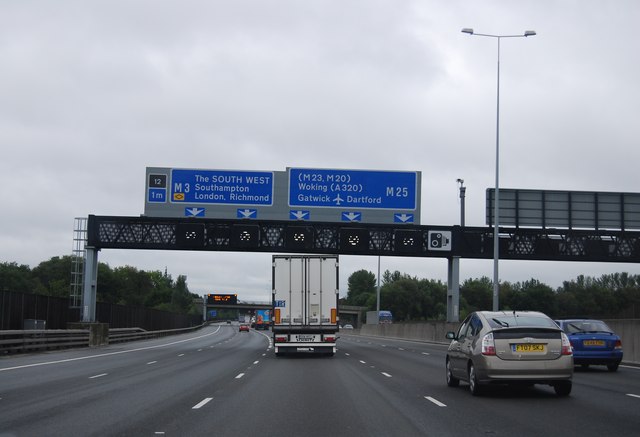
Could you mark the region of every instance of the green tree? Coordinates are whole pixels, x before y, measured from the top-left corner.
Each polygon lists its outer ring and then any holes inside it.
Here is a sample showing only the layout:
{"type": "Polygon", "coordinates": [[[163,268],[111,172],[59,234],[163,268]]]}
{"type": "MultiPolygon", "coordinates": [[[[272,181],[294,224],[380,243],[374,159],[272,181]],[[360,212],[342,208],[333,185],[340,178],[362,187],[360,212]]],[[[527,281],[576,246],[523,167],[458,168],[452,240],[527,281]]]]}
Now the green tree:
{"type": "Polygon", "coordinates": [[[14,262],[4,262],[0,264],[0,291],[7,291],[31,293],[34,287],[31,270],[28,265],[19,265],[14,262]]]}
{"type": "Polygon", "coordinates": [[[463,296],[466,308],[464,308],[467,313],[478,310],[491,310],[493,307],[493,282],[486,276],[479,279],[469,279],[464,282],[460,288],[461,299],[463,296]]]}
{"type": "Polygon", "coordinates": [[[374,274],[366,270],[359,270],[350,275],[348,279],[348,292],[346,301],[349,305],[364,306],[368,306],[372,296],[375,304],[376,294],[376,279],[374,274]]]}

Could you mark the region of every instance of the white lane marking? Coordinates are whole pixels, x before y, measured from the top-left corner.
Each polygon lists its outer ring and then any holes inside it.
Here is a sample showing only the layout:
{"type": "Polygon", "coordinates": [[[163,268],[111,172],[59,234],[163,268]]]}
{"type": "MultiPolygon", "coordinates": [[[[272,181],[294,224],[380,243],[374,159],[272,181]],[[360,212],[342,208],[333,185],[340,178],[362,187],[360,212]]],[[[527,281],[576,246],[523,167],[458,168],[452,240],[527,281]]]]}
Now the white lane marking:
{"type": "Polygon", "coordinates": [[[406,350],[403,348],[398,348],[398,350],[402,351],[406,350]]]}
{"type": "Polygon", "coordinates": [[[199,409],[205,405],[213,399],[214,398],[206,398],[191,408],[194,409],[199,409]]]}
{"type": "Polygon", "coordinates": [[[632,394],[626,394],[626,395],[631,397],[640,398],[640,395],[632,394]]]}
{"type": "Polygon", "coordinates": [[[235,378],[235,379],[239,379],[243,377],[245,374],[246,373],[242,373],[238,374],[235,378]]]}
{"type": "Polygon", "coordinates": [[[430,355],[430,353],[424,352],[421,353],[424,355],[430,355]]]}
{"type": "Polygon", "coordinates": [[[630,369],[640,370],[640,367],[636,366],[620,365],[619,367],[630,369]]]}
{"type": "Polygon", "coordinates": [[[346,356],[350,356],[350,354],[349,353],[345,353],[346,356]]]}
{"type": "Polygon", "coordinates": [[[196,351],[200,352],[204,349],[199,349],[196,351]]]}
{"type": "Polygon", "coordinates": [[[165,432],[160,431],[156,431],[155,433],[154,431],[154,435],[165,435],[165,432]]]}
{"type": "Polygon", "coordinates": [[[151,361],[145,364],[149,365],[154,364],[158,362],[156,361],[151,361]]]}
{"type": "Polygon", "coordinates": [[[443,403],[432,397],[428,396],[424,396],[425,398],[426,399],[438,406],[441,407],[446,407],[446,404],[443,403]]]}
{"type": "Polygon", "coordinates": [[[180,354],[179,353],[178,357],[181,357],[185,355],[184,353],[180,354]]]}
{"type": "Polygon", "coordinates": [[[390,378],[393,376],[385,372],[381,372],[382,374],[383,375],[390,378]]]}
{"type": "Polygon", "coordinates": [[[195,340],[217,334],[221,327],[217,327],[219,328],[210,333],[199,336],[167,343],[165,344],[150,346],[127,350],[86,356],[61,360],[46,362],[35,363],[26,365],[3,368],[0,368],[0,372],[19,369],[42,366],[47,365],[64,363],[82,360],[94,358],[110,356],[153,349],[161,348],[173,345],[195,340]]]}
{"type": "Polygon", "coordinates": [[[252,363],[255,365],[259,363],[259,360],[257,360],[252,363]]]}
{"type": "Polygon", "coordinates": [[[366,364],[366,362],[362,360],[359,360],[360,363],[365,364],[366,364]]]}
{"type": "Polygon", "coordinates": [[[101,374],[100,374],[89,377],[89,379],[93,379],[98,378],[109,375],[107,373],[103,373],[101,374]]]}

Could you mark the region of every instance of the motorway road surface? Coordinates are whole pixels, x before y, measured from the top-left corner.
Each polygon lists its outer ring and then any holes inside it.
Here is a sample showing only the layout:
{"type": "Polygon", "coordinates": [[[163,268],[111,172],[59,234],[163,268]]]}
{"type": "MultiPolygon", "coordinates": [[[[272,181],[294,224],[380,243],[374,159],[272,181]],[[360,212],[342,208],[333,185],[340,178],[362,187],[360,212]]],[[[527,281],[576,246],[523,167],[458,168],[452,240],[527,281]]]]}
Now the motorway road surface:
{"type": "Polygon", "coordinates": [[[444,372],[445,345],[360,336],[342,333],[335,357],[275,357],[267,331],[238,332],[238,325],[211,325],[194,333],[146,341],[95,348],[0,357],[0,437],[13,436],[236,436],[240,437],[299,436],[538,436],[542,435],[621,436],[640,435],[640,368],[622,367],[614,374],[599,366],[576,370],[572,395],[559,399],[551,387],[513,388],[495,387],[482,397],[472,397],[464,383],[459,388],[446,387],[444,372]]]}

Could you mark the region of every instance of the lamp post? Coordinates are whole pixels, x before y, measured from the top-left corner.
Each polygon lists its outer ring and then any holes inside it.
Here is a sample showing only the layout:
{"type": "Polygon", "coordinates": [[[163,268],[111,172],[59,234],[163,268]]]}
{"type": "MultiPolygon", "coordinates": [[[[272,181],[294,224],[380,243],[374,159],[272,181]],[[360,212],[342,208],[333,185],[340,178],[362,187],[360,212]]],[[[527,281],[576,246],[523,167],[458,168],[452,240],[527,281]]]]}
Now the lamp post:
{"type": "Polygon", "coordinates": [[[497,39],[497,83],[496,116],[496,151],[494,209],[494,216],[493,220],[494,230],[494,257],[493,280],[493,311],[499,311],[499,143],[500,109],[500,40],[503,38],[514,38],[535,36],[536,32],[531,30],[525,31],[524,34],[516,35],[499,35],[475,33],[472,28],[463,28],[461,32],[474,36],[480,36],[493,38],[497,39]]]}

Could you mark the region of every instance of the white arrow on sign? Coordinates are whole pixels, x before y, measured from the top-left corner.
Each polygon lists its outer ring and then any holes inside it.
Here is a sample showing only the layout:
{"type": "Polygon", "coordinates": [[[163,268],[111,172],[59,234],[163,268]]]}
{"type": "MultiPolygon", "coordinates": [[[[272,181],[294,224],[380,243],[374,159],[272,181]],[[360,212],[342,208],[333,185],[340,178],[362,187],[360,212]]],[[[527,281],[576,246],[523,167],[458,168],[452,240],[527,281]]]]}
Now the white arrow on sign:
{"type": "Polygon", "coordinates": [[[186,208],[185,211],[186,215],[189,216],[197,216],[201,215],[204,211],[204,208],[198,208],[195,207],[191,208],[186,208]]]}
{"type": "Polygon", "coordinates": [[[303,220],[309,213],[309,211],[305,211],[301,210],[295,211],[290,211],[290,212],[292,216],[299,220],[303,220]]]}
{"type": "Polygon", "coordinates": [[[395,214],[396,219],[399,221],[404,223],[413,219],[413,214],[408,214],[405,213],[401,214],[395,214]]]}
{"type": "Polygon", "coordinates": [[[361,217],[361,213],[357,212],[343,212],[343,220],[346,219],[346,221],[359,221],[360,217],[361,217]]]}
{"type": "Polygon", "coordinates": [[[238,214],[242,216],[242,218],[251,218],[257,211],[258,210],[252,209],[248,209],[240,210],[239,208],[238,213],[238,214]]]}

